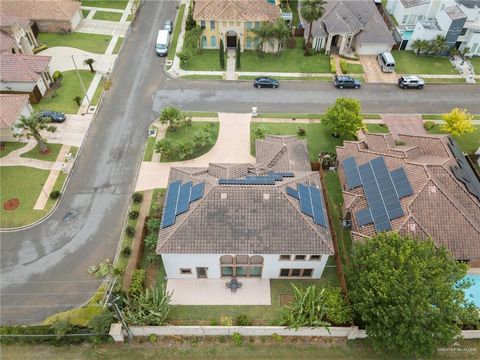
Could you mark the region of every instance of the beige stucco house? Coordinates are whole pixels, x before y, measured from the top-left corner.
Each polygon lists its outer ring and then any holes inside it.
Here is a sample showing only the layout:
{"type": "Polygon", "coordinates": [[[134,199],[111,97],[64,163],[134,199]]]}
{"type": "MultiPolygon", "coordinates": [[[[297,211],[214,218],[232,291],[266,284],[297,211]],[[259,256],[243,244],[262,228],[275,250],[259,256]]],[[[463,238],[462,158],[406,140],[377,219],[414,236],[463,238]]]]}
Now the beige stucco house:
{"type": "Polygon", "coordinates": [[[0,13],[0,52],[27,54],[33,54],[33,50],[38,44],[30,25],[30,20],[17,16],[0,13]]]}
{"type": "Polygon", "coordinates": [[[20,118],[22,116],[28,117],[33,113],[33,109],[29,101],[29,94],[0,94],[0,142],[9,141],[15,141],[15,139],[12,132],[21,133],[21,130],[15,128],[15,124],[20,118]]]}

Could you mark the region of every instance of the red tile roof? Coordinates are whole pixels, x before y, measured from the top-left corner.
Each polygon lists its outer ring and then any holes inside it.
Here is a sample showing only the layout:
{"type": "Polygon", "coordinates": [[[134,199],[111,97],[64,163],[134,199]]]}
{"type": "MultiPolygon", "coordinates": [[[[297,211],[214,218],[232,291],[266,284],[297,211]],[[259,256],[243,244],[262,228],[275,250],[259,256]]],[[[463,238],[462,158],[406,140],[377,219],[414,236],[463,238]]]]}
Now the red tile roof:
{"type": "MultiPolygon", "coordinates": [[[[4,12],[0,13],[0,28],[10,27],[16,25],[22,28],[29,26],[30,22],[30,20],[26,18],[10,14],[2,13],[4,12]]],[[[1,10],[2,12],[3,10],[3,2],[0,2],[1,10]]]]}
{"type": "Polygon", "coordinates": [[[273,22],[281,16],[281,12],[279,6],[273,5],[264,0],[196,0],[193,16],[195,20],[238,21],[264,21],[273,22]]]}
{"type": "Polygon", "coordinates": [[[1,53],[0,56],[0,81],[7,82],[36,82],[39,78],[42,72],[45,71],[52,57],[47,56],[16,54],[1,53]]]}
{"type": "Polygon", "coordinates": [[[437,246],[445,245],[458,260],[480,260],[480,201],[466,189],[463,183],[457,180],[451,169],[456,161],[448,146],[448,136],[426,136],[398,135],[407,145],[397,146],[391,142],[390,135],[367,134],[365,140],[356,142],[346,141],[342,147],[336,147],[339,163],[339,174],[344,191],[344,212],[349,211],[352,215],[352,235],[355,241],[376,234],[373,224],[359,226],[355,215],[357,211],[368,207],[363,188],[359,187],[350,190],[346,188],[342,160],[354,156],[357,164],[361,165],[379,156],[383,156],[389,170],[404,167],[414,194],[400,199],[405,215],[391,221],[393,231],[421,239],[430,237],[437,246]]]}
{"type": "Polygon", "coordinates": [[[75,13],[79,11],[81,3],[79,1],[67,0],[0,0],[0,6],[2,13],[23,17],[32,20],[52,20],[69,21],[74,17],[75,13]]]}
{"type": "Polygon", "coordinates": [[[0,52],[11,52],[11,50],[14,46],[16,43],[15,39],[10,35],[7,33],[3,31],[0,31],[0,52]]]}
{"type": "Polygon", "coordinates": [[[26,94],[0,94],[0,128],[10,128],[15,122],[18,118],[21,111],[28,101],[30,95],[26,94]]]}

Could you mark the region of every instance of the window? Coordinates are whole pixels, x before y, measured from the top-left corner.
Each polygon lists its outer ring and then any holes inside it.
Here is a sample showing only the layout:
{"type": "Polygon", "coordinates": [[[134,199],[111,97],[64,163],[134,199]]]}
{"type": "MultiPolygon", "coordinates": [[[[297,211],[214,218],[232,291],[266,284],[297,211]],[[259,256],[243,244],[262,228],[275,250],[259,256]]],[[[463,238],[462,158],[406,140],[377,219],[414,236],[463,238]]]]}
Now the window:
{"type": "Polygon", "coordinates": [[[205,20],[201,20],[200,22],[200,26],[203,30],[204,29],[206,28],[206,24],[205,20]]]}
{"type": "Polygon", "coordinates": [[[184,275],[185,274],[192,274],[192,269],[190,268],[180,268],[180,274],[184,275]]]}
{"type": "Polygon", "coordinates": [[[230,26],[234,26],[234,22],[232,21],[230,21],[229,24],[230,26]]]}
{"type": "Polygon", "coordinates": [[[295,260],[306,260],[306,255],[295,255],[295,260]]]}
{"type": "Polygon", "coordinates": [[[215,22],[216,21],[212,20],[210,22],[210,28],[211,30],[215,30],[215,22]]]}
{"type": "Polygon", "coordinates": [[[301,272],[301,269],[293,269],[291,270],[291,274],[290,276],[296,277],[300,276],[301,272]]]}
{"type": "Polygon", "coordinates": [[[246,48],[248,49],[252,48],[252,39],[251,37],[247,37],[246,40],[246,48]]]}
{"type": "Polygon", "coordinates": [[[402,24],[406,23],[408,19],[408,15],[405,15],[402,20],[402,24]]]}
{"type": "Polygon", "coordinates": [[[260,28],[261,24],[260,22],[255,22],[255,28],[260,28]]]}
{"type": "Polygon", "coordinates": [[[280,277],[288,277],[290,272],[290,269],[281,269],[280,272],[280,277]]]}
{"type": "Polygon", "coordinates": [[[313,261],[317,261],[321,260],[321,255],[311,255],[309,260],[313,261]]]}
{"type": "Polygon", "coordinates": [[[292,258],[291,257],[290,255],[280,255],[279,260],[288,261],[292,258]]]}
{"type": "Polygon", "coordinates": [[[247,274],[247,272],[246,267],[236,267],[236,276],[246,276],[247,274]]]}
{"type": "Polygon", "coordinates": [[[313,273],[313,269],[282,269],[281,268],[279,277],[312,277],[313,273]]]}
{"type": "Polygon", "coordinates": [[[313,273],[313,269],[304,269],[301,275],[303,277],[311,277],[313,273]]]}
{"type": "Polygon", "coordinates": [[[207,46],[207,39],[205,35],[203,35],[201,39],[202,48],[208,47],[207,46]]]}
{"type": "Polygon", "coordinates": [[[216,36],[211,36],[210,43],[211,41],[211,47],[216,47],[217,45],[217,41],[216,36]]]}
{"type": "Polygon", "coordinates": [[[253,22],[249,21],[247,21],[246,25],[247,29],[252,29],[253,27],[253,22]]]}
{"type": "Polygon", "coordinates": [[[222,276],[233,276],[233,267],[229,266],[225,267],[223,267],[221,268],[222,272],[222,276]]]}
{"type": "Polygon", "coordinates": [[[261,277],[262,268],[260,267],[251,267],[250,270],[250,274],[248,274],[252,277],[261,277]]]}
{"type": "Polygon", "coordinates": [[[221,276],[227,276],[250,277],[261,277],[263,264],[264,260],[262,256],[258,255],[254,255],[250,256],[246,255],[238,255],[234,256],[228,255],[224,255],[220,257],[221,276]]]}
{"type": "Polygon", "coordinates": [[[463,28],[460,34],[460,36],[465,35],[468,30],[467,28],[463,28]]]}

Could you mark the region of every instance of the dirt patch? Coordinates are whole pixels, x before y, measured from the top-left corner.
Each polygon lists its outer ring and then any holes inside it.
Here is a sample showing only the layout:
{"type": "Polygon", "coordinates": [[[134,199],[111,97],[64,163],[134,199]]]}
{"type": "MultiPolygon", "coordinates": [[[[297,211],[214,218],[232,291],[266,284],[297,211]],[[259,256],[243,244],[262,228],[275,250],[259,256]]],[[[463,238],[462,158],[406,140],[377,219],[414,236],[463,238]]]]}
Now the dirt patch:
{"type": "Polygon", "coordinates": [[[295,298],[293,294],[280,294],[280,304],[281,306],[289,304],[294,301],[295,298]]]}
{"type": "Polygon", "coordinates": [[[12,211],[19,207],[20,201],[18,198],[13,198],[8,200],[3,203],[3,209],[7,211],[12,211]]]}
{"type": "Polygon", "coordinates": [[[153,263],[150,263],[147,267],[146,272],[146,276],[145,283],[147,288],[149,288],[155,286],[156,282],[156,277],[158,268],[157,264],[153,263]]]}
{"type": "Polygon", "coordinates": [[[5,144],[4,143],[0,143],[0,150],[4,150],[5,148],[5,144]]]}

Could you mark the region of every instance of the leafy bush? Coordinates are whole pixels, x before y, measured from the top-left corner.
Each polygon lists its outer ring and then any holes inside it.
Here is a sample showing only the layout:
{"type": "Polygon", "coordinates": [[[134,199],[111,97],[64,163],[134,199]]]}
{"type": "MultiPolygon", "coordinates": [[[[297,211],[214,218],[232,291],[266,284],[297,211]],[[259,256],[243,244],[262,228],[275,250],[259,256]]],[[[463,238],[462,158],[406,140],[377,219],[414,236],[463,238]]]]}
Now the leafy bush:
{"type": "Polygon", "coordinates": [[[99,334],[108,334],[112,323],[114,321],[114,317],[112,313],[110,311],[106,310],[96,316],[89,322],[89,326],[93,331],[94,333],[99,334]]]}
{"type": "Polygon", "coordinates": [[[282,342],[284,338],[276,333],[273,333],[272,336],[272,340],[277,343],[278,343],[282,342]]]}
{"type": "Polygon", "coordinates": [[[142,202],[143,200],[143,194],[139,193],[140,192],[136,192],[132,195],[132,199],[133,203],[138,204],[142,202]]]}
{"type": "Polygon", "coordinates": [[[435,125],[436,124],[432,121],[425,121],[424,123],[424,127],[427,131],[432,129],[435,125]]]}
{"type": "Polygon", "coordinates": [[[133,324],[142,325],[152,325],[156,326],[163,325],[165,322],[171,309],[171,293],[167,292],[163,284],[160,288],[148,289],[137,295],[127,295],[124,301],[124,306],[122,310],[127,321],[133,324]]]}
{"type": "Polygon", "coordinates": [[[58,338],[64,336],[72,330],[72,326],[69,321],[64,319],[60,319],[53,323],[52,326],[53,329],[58,338]]]}
{"type": "Polygon", "coordinates": [[[130,211],[128,215],[129,219],[137,219],[139,215],[139,212],[137,210],[134,210],[130,211]]]}
{"type": "Polygon", "coordinates": [[[135,235],[136,231],[135,227],[134,227],[130,225],[128,225],[125,230],[125,232],[127,236],[132,237],[135,235]]]}
{"type": "Polygon", "coordinates": [[[233,326],[233,322],[232,317],[228,316],[223,316],[220,318],[220,322],[221,326],[233,326]]]}
{"type": "Polygon", "coordinates": [[[156,343],[158,339],[157,335],[153,334],[151,334],[150,333],[149,338],[150,343],[154,344],[155,343],[156,343]]]}
{"type": "Polygon", "coordinates": [[[306,132],[306,130],[304,128],[300,127],[299,127],[297,131],[297,135],[300,136],[305,136],[306,132]]]}
{"type": "Polygon", "coordinates": [[[349,304],[345,300],[340,288],[337,287],[333,288],[327,287],[323,293],[327,309],[326,314],[326,320],[330,322],[335,325],[341,325],[351,323],[353,319],[353,313],[351,308],[349,304]]]}
{"type": "Polygon", "coordinates": [[[53,74],[53,79],[54,81],[61,80],[63,79],[63,75],[62,72],[61,72],[57,70],[53,74]]]}
{"type": "Polygon", "coordinates": [[[129,293],[133,295],[137,295],[143,293],[145,284],[145,270],[143,269],[138,269],[133,272],[131,284],[129,288],[129,293]]]}
{"type": "Polygon", "coordinates": [[[216,326],[218,325],[218,321],[216,319],[212,319],[211,321],[210,319],[210,326],[216,326]]]}
{"type": "MultiPolygon", "coordinates": [[[[36,54],[48,48],[48,45],[47,44],[43,44],[33,49],[33,54],[36,54]]],[[[54,79],[55,81],[55,78],[54,79]]]]}
{"type": "Polygon", "coordinates": [[[236,332],[232,334],[232,337],[233,343],[238,346],[241,346],[243,343],[243,337],[240,333],[236,332]]]}
{"type": "Polygon", "coordinates": [[[252,322],[246,315],[239,315],[236,319],[236,325],[239,326],[251,326],[252,322]]]}
{"type": "Polygon", "coordinates": [[[122,256],[126,257],[130,256],[132,251],[130,247],[127,246],[122,249],[121,254],[122,256]]]}
{"type": "MultiPolygon", "coordinates": [[[[71,334],[79,334],[79,336],[59,336],[55,334],[55,328],[51,325],[35,325],[31,326],[0,326],[0,344],[26,343],[31,344],[42,344],[42,343],[55,345],[70,344],[81,344],[81,343],[93,341],[94,336],[85,336],[91,334],[91,330],[83,327],[71,327],[68,333],[71,334]],[[17,336],[19,335],[36,335],[27,337],[17,336]],[[16,336],[8,336],[10,335],[18,335],[16,336]]],[[[107,336],[101,339],[107,340],[107,336]]]]}
{"type": "Polygon", "coordinates": [[[96,278],[102,278],[110,274],[112,270],[112,264],[109,258],[105,258],[105,259],[101,261],[99,265],[94,265],[89,267],[88,269],[88,273],[96,278]]]}
{"type": "Polygon", "coordinates": [[[49,198],[50,196],[50,199],[54,200],[58,199],[61,195],[61,192],[57,190],[55,190],[51,192],[49,198]]]}
{"type": "Polygon", "coordinates": [[[406,142],[403,140],[396,139],[395,142],[396,145],[399,146],[406,145],[406,142]]]}

